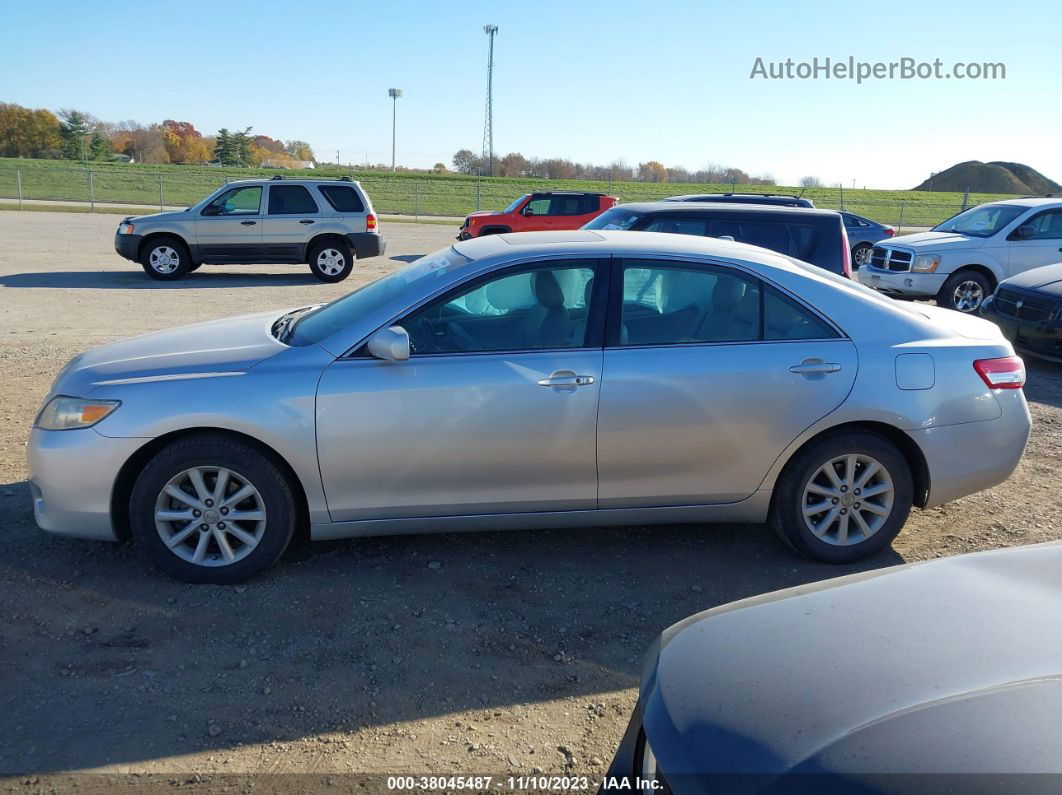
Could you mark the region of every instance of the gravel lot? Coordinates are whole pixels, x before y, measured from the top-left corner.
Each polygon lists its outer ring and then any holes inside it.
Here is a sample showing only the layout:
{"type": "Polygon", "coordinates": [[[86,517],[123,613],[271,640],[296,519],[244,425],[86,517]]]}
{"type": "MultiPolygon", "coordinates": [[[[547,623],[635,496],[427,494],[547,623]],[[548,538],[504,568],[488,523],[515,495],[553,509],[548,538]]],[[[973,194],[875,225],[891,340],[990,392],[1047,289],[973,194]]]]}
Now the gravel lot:
{"type": "MultiPolygon", "coordinates": [[[[455,230],[444,226],[385,223],[390,256],[361,262],[344,285],[320,285],[304,267],[206,267],[175,285],[154,282],[112,251],[115,216],[0,211],[0,304],[2,308],[0,474],[0,771],[43,784],[53,775],[85,769],[178,775],[267,772],[529,773],[533,771],[601,773],[614,751],[634,702],[642,652],[658,631],[684,616],[735,599],[853,571],[794,559],[764,526],[676,527],[413,536],[316,544],[296,543],[276,568],[242,587],[187,586],[151,571],[135,548],[50,537],[36,530],[31,514],[23,449],[31,419],[52,378],[66,360],[86,347],[165,327],[223,316],[325,300],[451,241],[455,230]]],[[[1036,427],[1025,459],[1013,479],[997,489],[927,512],[915,512],[894,547],[865,568],[1062,537],[1057,473],[1062,459],[1062,368],[1032,361],[1027,391],[1036,427]]]]}

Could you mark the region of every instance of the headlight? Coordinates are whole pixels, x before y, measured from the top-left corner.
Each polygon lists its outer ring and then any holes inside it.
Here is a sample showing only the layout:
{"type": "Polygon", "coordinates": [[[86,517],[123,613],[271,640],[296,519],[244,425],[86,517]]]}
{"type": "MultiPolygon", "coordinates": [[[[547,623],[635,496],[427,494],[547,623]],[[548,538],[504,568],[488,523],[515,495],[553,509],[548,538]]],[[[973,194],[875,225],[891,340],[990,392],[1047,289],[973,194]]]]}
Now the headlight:
{"type": "Polygon", "coordinates": [[[130,223],[121,223],[118,228],[118,235],[129,235],[134,233],[134,225],[130,223]]]}
{"type": "Polygon", "coordinates": [[[911,271],[931,272],[936,270],[941,260],[941,255],[919,255],[914,258],[911,271]]]}
{"type": "Polygon", "coordinates": [[[109,415],[120,405],[120,401],[110,400],[90,400],[64,396],[57,396],[47,403],[41,410],[34,423],[36,427],[46,430],[65,430],[91,427],[109,415]]]}

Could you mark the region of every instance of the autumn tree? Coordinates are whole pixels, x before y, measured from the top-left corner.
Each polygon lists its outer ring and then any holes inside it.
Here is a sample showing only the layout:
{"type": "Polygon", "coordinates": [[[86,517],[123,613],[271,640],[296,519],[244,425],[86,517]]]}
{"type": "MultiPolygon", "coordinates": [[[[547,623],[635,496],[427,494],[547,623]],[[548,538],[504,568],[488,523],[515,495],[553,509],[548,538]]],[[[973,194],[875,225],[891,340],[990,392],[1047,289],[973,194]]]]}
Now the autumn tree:
{"type": "Polygon", "coordinates": [[[211,152],[201,133],[189,122],[183,122],[167,119],[162,124],[163,143],[170,163],[195,164],[206,162],[210,157],[211,152]]]}
{"type": "Polygon", "coordinates": [[[638,181],[661,183],[667,181],[667,169],[659,162],[654,160],[639,164],[638,171],[638,181]]]}
{"type": "Polygon", "coordinates": [[[293,158],[297,160],[314,162],[316,159],[314,153],[309,144],[304,141],[294,140],[290,140],[285,142],[285,148],[288,154],[293,158]]]}
{"type": "Polygon", "coordinates": [[[49,111],[41,109],[29,109],[16,104],[0,103],[0,157],[27,157],[34,158],[57,157],[62,144],[59,119],[49,111]]]}

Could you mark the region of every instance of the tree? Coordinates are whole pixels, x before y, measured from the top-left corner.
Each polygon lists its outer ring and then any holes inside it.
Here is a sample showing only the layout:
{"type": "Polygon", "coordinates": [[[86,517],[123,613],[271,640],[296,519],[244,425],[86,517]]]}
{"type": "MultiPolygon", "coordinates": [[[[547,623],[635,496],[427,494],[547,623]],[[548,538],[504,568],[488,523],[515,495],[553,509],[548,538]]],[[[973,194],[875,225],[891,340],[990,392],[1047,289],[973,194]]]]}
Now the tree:
{"type": "Polygon", "coordinates": [[[237,161],[237,153],[234,146],[233,137],[227,128],[221,128],[216,135],[214,151],[214,159],[222,165],[235,165],[237,161]]]}
{"type": "Polygon", "coordinates": [[[170,162],[184,164],[196,164],[204,162],[210,158],[210,149],[202,136],[191,123],[167,119],[162,124],[163,142],[170,162]]]}
{"type": "Polygon", "coordinates": [[[285,142],[285,149],[290,156],[296,160],[315,162],[316,160],[314,153],[309,144],[304,141],[296,140],[290,140],[285,142]]]}
{"type": "Polygon", "coordinates": [[[165,145],[162,127],[156,124],[146,127],[134,121],[130,120],[118,124],[111,135],[110,140],[112,148],[130,157],[133,161],[143,163],[165,163],[170,161],[165,145]]]}
{"type": "Polygon", "coordinates": [[[804,176],[798,181],[802,188],[819,188],[822,184],[821,180],[815,176],[804,176]]]}
{"type": "Polygon", "coordinates": [[[528,160],[522,154],[515,152],[511,152],[495,162],[495,173],[499,176],[513,177],[525,175],[528,167],[528,160]]]}
{"type": "Polygon", "coordinates": [[[248,127],[231,135],[232,149],[235,155],[236,159],[235,165],[242,166],[250,166],[252,163],[252,144],[250,134],[252,127],[248,127]]]}
{"type": "Polygon", "coordinates": [[[649,161],[638,165],[638,181],[655,182],[659,183],[667,181],[667,170],[659,161],[649,161]]]}
{"type": "Polygon", "coordinates": [[[60,111],[59,116],[61,120],[59,132],[61,140],[61,151],[64,158],[74,160],[86,160],[88,139],[90,134],[91,120],[89,115],[76,110],[65,109],[60,111]]]}
{"type": "Polygon", "coordinates": [[[62,143],[59,120],[49,111],[41,109],[34,110],[14,104],[0,103],[0,157],[29,157],[34,158],[57,157],[62,143]]]}
{"type": "Polygon", "coordinates": [[[455,169],[458,173],[469,175],[479,174],[481,169],[482,161],[480,157],[470,150],[466,149],[462,149],[455,153],[452,161],[455,169]]]}
{"type": "Polygon", "coordinates": [[[448,170],[445,164],[441,162],[438,162],[433,166],[432,171],[437,174],[445,173],[448,170]]]}
{"type": "Polygon", "coordinates": [[[94,130],[91,135],[89,146],[89,150],[92,160],[109,160],[113,152],[110,142],[99,130],[94,130]]]}

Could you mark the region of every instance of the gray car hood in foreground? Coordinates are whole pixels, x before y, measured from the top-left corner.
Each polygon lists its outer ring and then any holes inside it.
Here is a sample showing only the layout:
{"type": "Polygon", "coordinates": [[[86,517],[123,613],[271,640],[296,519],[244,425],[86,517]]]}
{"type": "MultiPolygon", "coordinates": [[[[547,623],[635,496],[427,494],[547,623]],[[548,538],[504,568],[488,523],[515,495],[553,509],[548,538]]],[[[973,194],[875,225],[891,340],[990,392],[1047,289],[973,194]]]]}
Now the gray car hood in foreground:
{"type": "Polygon", "coordinates": [[[56,379],[50,394],[64,394],[84,397],[93,389],[118,381],[156,379],[242,371],[285,349],[271,333],[272,323],[283,314],[283,309],[200,323],[151,333],[104,345],[90,350],[72,359],[56,379]]]}
{"type": "Polygon", "coordinates": [[[1012,286],[1019,288],[1034,290],[1062,297],[1062,263],[1032,269],[1007,279],[1003,282],[1002,287],[1012,286]]]}
{"type": "Polygon", "coordinates": [[[761,596],[696,615],[664,632],[656,672],[647,671],[643,695],[645,732],[665,775],[688,781],[713,773],[751,773],[822,772],[849,775],[896,773],[1062,772],[1062,543],[962,556],[868,573],[761,596]]]}

